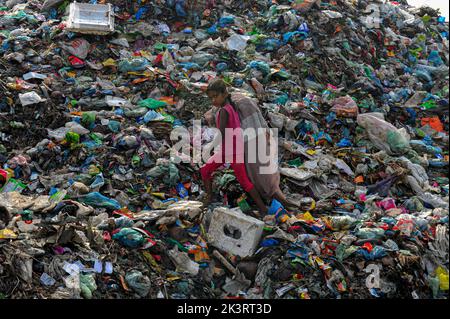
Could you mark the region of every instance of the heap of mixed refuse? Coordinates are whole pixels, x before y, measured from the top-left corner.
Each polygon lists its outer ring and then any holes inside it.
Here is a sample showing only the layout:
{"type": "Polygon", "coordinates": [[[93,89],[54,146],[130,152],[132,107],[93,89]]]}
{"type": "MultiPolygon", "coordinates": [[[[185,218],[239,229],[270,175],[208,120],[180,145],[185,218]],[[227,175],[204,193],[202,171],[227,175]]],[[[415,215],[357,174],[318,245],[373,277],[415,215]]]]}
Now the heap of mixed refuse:
{"type": "Polygon", "coordinates": [[[130,1],[0,0],[0,278],[0,298],[193,298],[270,298],[274,299],[358,298],[448,298],[449,268],[448,95],[449,29],[444,17],[431,8],[411,8],[406,1],[297,0],[263,1],[130,1]],[[209,144],[215,135],[202,116],[212,107],[205,93],[209,81],[220,76],[235,91],[254,99],[270,126],[279,130],[279,161],[282,191],[299,204],[295,211],[271,205],[271,217],[261,221],[249,215],[254,206],[227,167],[215,175],[216,200],[207,208],[200,201],[204,192],[198,162],[179,162],[172,155],[171,131],[182,128],[192,131],[194,119],[203,121],[201,143],[209,144]]]}

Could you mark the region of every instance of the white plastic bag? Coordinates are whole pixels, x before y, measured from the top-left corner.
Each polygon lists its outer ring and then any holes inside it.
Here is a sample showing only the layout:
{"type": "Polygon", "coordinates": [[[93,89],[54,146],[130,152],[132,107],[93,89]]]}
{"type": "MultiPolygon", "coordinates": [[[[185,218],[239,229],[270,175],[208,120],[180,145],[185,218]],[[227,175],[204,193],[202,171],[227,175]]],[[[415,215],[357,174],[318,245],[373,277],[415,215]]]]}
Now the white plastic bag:
{"type": "Polygon", "coordinates": [[[283,114],[269,112],[268,115],[270,122],[273,126],[281,130],[283,128],[286,118],[283,114]]]}
{"type": "Polygon", "coordinates": [[[60,46],[65,50],[71,54],[81,59],[85,59],[87,56],[89,52],[90,47],[90,43],[86,40],[82,38],[79,38],[74,40],[69,44],[61,43],[60,46]]]}
{"type": "Polygon", "coordinates": [[[332,19],[341,18],[344,16],[339,12],[328,10],[323,10],[322,13],[326,15],[328,17],[332,19]]]}
{"type": "Polygon", "coordinates": [[[177,246],[172,250],[168,251],[169,256],[176,266],[177,271],[183,273],[187,273],[191,275],[195,276],[198,274],[199,270],[199,265],[191,260],[188,255],[187,253],[179,251],[177,246]]]}
{"type": "Polygon", "coordinates": [[[114,39],[110,41],[110,43],[122,46],[127,48],[131,47],[130,46],[127,39],[125,38],[116,38],[118,39],[114,39]]]}
{"type": "Polygon", "coordinates": [[[70,128],[66,127],[62,127],[55,130],[53,130],[47,129],[48,133],[48,137],[57,141],[58,142],[62,141],[70,130],[70,128]]]}
{"type": "Polygon", "coordinates": [[[69,128],[69,131],[81,135],[85,135],[90,133],[90,131],[79,124],[75,122],[67,122],[65,125],[66,128],[69,128]]]}
{"type": "Polygon", "coordinates": [[[105,99],[107,105],[113,107],[132,107],[132,104],[127,100],[123,98],[110,96],[108,94],[105,99]]]}
{"type": "Polygon", "coordinates": [[[247,42],[250,38],[249,36],[245,36],[236,34],[234,34],[228,39],[227,44],[227,46],[228,50],[239,51],[244,51],[247,46],[247,42]]]}
{"type": "Polygon", "coordinates": [[[35,92],[33,91],[22,94],[19,94],[19,98],[22,105],[23,106],[25,106],[40,103],[45,101],[47,100],[42,98],[35,92]]]}
{"type": "Polygon", "coordinates": [[[382,113],[367,113],[358,115],[357,122],[361,127],[365,128],[372,143],[379,149],[385,151],[388,155],[398,154],[402,154],[408,151],[410,148],[409,144],[410,138],[409,134],[403,129],[398,129],[391,124],[385,121],[382,113]]]}

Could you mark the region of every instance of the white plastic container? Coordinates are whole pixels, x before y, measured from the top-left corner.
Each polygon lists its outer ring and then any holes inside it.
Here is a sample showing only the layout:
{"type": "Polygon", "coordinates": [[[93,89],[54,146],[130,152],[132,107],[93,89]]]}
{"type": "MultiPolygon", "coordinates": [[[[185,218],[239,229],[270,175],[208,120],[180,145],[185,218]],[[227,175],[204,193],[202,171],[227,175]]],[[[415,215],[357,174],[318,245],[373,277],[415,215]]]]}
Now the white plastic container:
{"type": "Polygon", "coordinates": [[[111,3],[106,5],[82,3],[74,2],[70,4],[69,11],[69,15],[66,28],[69,31],[80,33],[104,35],[114,31],[114,17],[111,3]]]}

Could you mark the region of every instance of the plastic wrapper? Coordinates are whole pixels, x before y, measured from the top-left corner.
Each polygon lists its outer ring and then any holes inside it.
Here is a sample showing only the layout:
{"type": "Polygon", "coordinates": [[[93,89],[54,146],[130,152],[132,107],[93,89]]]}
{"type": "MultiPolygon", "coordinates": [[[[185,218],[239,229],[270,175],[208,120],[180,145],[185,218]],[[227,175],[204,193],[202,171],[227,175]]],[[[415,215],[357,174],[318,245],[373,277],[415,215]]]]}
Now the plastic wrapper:
{"type": "Polygon", "coordinates": [[[337,116],[348,117],[355,117],[358,115],[359,111],[358,106],[354,100],[349,96],[348,95],[346,96],[340,97],[334,100],[333,103],[333,107],[329,110],[337,114],[337,116]]]}
{"type": "Polygon", "coordinates": [[[82,38],[80,38],[73,40],[70,44],[62,43],[61,46],[62,48],[71,54],[81,59],[85,59],[88,55],[90,47],[90,43],[86,40],[82,38]]]}
{"type": "Polygon", "coordinates": [[[25,106],[31,105],[39,103],[44,102],[47,100],[42,98],[35,92],[33,91],[22,94],[19,94],[19,98],[22,105],[25,106]]]}

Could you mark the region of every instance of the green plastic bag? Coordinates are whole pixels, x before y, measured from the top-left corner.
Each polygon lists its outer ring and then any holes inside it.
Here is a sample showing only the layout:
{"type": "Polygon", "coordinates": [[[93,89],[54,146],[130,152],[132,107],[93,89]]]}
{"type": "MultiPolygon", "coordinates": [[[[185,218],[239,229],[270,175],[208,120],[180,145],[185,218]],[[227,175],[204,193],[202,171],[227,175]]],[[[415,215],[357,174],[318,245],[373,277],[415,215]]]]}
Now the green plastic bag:
{"type": "Polygon", "coordinates": [[[160,164],[154,167],[147,172],[147,176],[151,178],[157,178],[163,176],[163,182],[167,184],[167,185],[171,187],[176,185],[180,177],[179,172],[179,171],[176,165],[172,163],[168,163],[170,164],[160,164]]]}
{"type": "Polygon", "coordinates": [[[149,99],[141,100],[142,101],[138,102],[138,106],[143,107],[145,107],[153,110],[165,107],[168,104],[165,102],[161,101],[150,98],[149,99]]]}
{"type": "Polygon", "coordinates": [[[250,211],[251,209],[251,207],[246,200],[246,196],[245,194],[239,198],[238,201],[238,205],[244,213],[250,211]]]}
{"type": "Polygon", "coordinates": [[[279,70],[281,71],[278,71],[272,74],[271,77],[274,78],[284,80],[288,80],[290,78],[290,74],[287,72],[283,70],[279,70]]]}
{"type": "Polygon", "coordinates": [[[169,114],[164,114],[166,113],[162,114],[164,118],[164,122],[170,123],[173,124],[175,120],[175,117],[169,114]]]}
{"type": "Polygon", "coordinates": [[[165,51],[167,48],[168,47],[167,44],[159,43],[158,43],[154,45],[154,50],[157,51],[165,51]]]}
{"type": "Polygon", "coordinates": [[[387,134],[387,141],[392,151],[396,153],[405,153],[410,148],[409,141],[398,131],[389,131],[387,134]]]}
{"type": "Polygon", "coordinates": [[[350,246],[348,247],[342,244],[339,244],[336,249],[336,258],[341,262],[345,259],[352,255],[354,253],[359,249],[357,246],[350,246]]]}
{"type": "Polygon", "coordinates": [[[80,282],[81,294],[84,298],[88,299],[92,299],[93,295],[93,293],[97,288],[96,282],[93,274],[80,274],[80,282]]]}
{"type": "Polygon", "coordinates": [[[435,100],[429,100],[425,102],[421,105],[422,108],[427,110],[430,109],[436,108],[436,104],[435,100]]]}
{"type": "Polygon", "coordinates": [[[96,144],[101,145],[103,142],[101,138],[96,133],[93,133],[89,134],[89,136],[96,144]]]}
{"type": "Polygon", "coordinates": [[[135,167],[139,165],[141,160],[139,156],[138,155],[134,155],[132,158],[132,163],[133,167],[135,167]]]}
{"type": "Polygon", "coordinates": [[[4,193],[11,192],[17,192],[21,193],[27,186],[21,182],[15,179],[11,178],[10,178],[6,184],[0,190],[0,192],[4,193]]]}
{"type": "Polygon", "coordinates": [[[70,144],[79,144],[80,140],[80,135],[76,133],[72,132],[67,132],[65,137],[66,141],[70,144]]]}
{"type": "Polygon", "coordinates": [[[53,203],[58,203],[62,201],[66,197],[67,193],[67,191],[65,190],[58,190],[57,192],[50,197],[50,202],[53,203]]]}
{"type": "Polygon", "coordinates": [[[428,279],[428,284],[432,291],[433,297],[434,298],[438,297],[439,291],[440,282],[438,277],[431,277],[431,275],[428,279]]]}
{"type": "Polygon", "coordinates": [[[303,164],[301,160],[301,158],[296,158],[296,159],[288,161],[288,165],[298,167],[302,165],[303,164]]]}
{"type": "Polygon", "coordinates": [[[84,112],[82,116],[82,125],[86,128],[90,129],[94,123],[96,119],[96,117],[95,113],[91,112],[84,112]]]}
{"type": "Polygon", "coordinates": [[[126,274],[125,279],[128,285],[139,295],[143,298],[147,296],[149,293],[152,286],[150,279],[138,271],[134,270],[126,274]]]}

